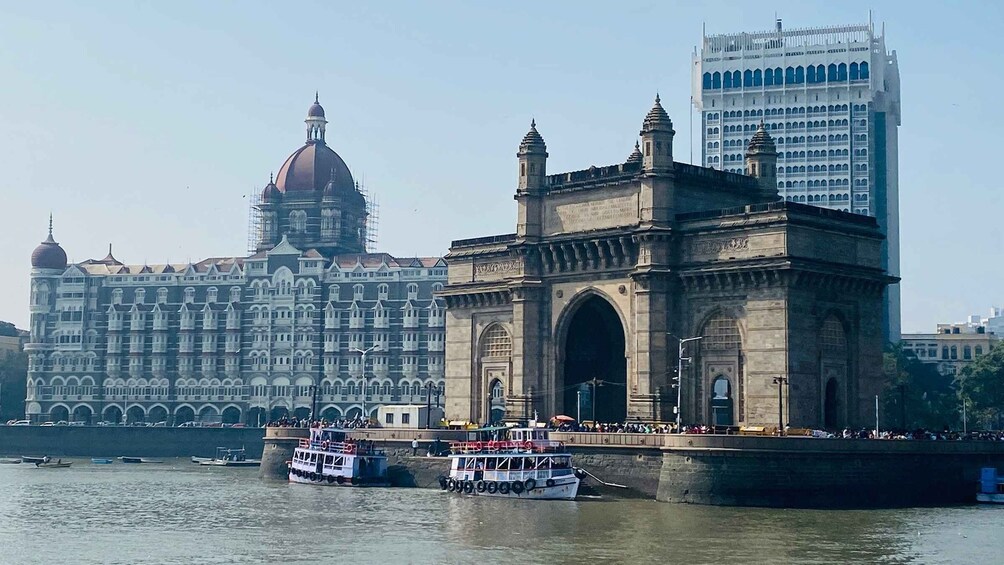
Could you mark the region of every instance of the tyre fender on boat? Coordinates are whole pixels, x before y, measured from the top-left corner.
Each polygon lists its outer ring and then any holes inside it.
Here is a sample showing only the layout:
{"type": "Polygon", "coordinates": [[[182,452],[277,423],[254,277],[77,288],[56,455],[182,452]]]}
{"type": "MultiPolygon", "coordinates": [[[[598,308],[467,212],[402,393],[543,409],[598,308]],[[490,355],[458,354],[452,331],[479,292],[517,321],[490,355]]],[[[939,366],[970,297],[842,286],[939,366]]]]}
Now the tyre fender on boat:
{"type": "Polygon", "coordinates": [[[353,485],[357,485],[361,482],[360,481],[359,477],[357,477],[353,476],[351,479],[351,484],[353,485]]]}
{"type": "Polygon", "coordinates": [[[493,481],[489,481],[486,485],[487,492],[491,494],[495,494],[498,490],[498,483],[493,481]]]}
{"type": "Polygon", "coordinates": [[[446,490],[450,491],[448,492],[453,492],[455,489],[455,480],[451,478],[447,480],[447,485],[446,490]]]}
{"type": "Polygon", "coordinates": [[[548,478],[545,483],[547,487],[551,487],[555,486],[555,482],[554,479],[550,478],[548,478]]]}
{"type": "Polygon", "coordinates": [[[498,491],[499,493],[504,495],[509,493],[510,491],[510,487],[508,482],[503,481],[498,484],[498,491]]]}
{"type": "Polygon", "coordinates": [[[329,484],[333,484],[335,481],[335,477],[329,475],[329,476],[326,477],[326,479],[329,484]]]}
{"type": "Polygon", "coordinates": [[[522,493],[524,489],[523,482],[517,480],[512,482],[511,488],[512,492],[518,495],[522,493]]]}
{"type": "Polygon", "coordinates": [[[525,480],[523,484],[524,487],[527,492],[534,490],[536,487],[536,483],[535,479],[531,478],[525,480]]]}
{"type": "Polygon", "coordinates": [[[441,490],[446,490],[448,486],[448,482],[445,476],[439,476],[438,481],[441,487],[441,490]]]}
{"type": "Polygon", "coordinates": [[[464,487],[463,489],[466,494],[470,494],[474,491],[475,487],[474,482],[469,480],[464,483],[464,487]]]}
{"type": "Polygon", "coordinates": [[[343,476],[337,476],[336,478],[336,482],[339,484],[343,484],[345,480],[345,477],[343,476]]]}
{"type": "Polygon", "coordinates": [[[476,491],[480,493],[481,493],[485,492],[487,487],[484,481],[478,481],[475,486],[476,491]]]}

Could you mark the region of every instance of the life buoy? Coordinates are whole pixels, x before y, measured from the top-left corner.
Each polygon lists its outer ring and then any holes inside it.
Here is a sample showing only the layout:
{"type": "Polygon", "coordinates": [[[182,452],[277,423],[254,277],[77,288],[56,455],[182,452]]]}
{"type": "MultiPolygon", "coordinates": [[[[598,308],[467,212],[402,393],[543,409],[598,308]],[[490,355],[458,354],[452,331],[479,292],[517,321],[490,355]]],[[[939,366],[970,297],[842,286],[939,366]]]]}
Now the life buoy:
{"type": "Polygon", "coordinates": [[[498,491],[499,493],[504,495],[508,494],[510,490],[510,486],[508,482],[503,481],[498,484],[498,491]]]}
{"type": "Polygon", "coordinates": [[[555,486],[555,482],[554,479],[548,478],[545,483],[547,487],[553,487],[555,486]]]}
{"type": "Polygon", "coordinates": [[[518,495],[523,492],[524,486],[522,482],[517,480],[512,482],[511,488],[512,492],[518,495]]]}
{"type": "Polygon", "coordinates": [[[321,445],[322,450],[327,451],[330,447],[330,442],[327,440],[326,440],[322,442],[321,445]]]}
{"type": "Polygon", "coordinates": [[[349,454],[354,454],[356,451],[356,445],[354,444],[346,444],[345,448],[345,452],[349,454]]]}
{"type": "Polygon", "coordinates": [[[499,442],[494,440],[488,442],[487,446],[488,446],[489,451],[497,451],[499,447],[499,442]]]}
{"type": "Polygon", "coordinates": [[[474,482],[469,480],[464,483],[464,491],[466,494],[470,494],[474,491],[475,487],[474,482]]]}
{"type": "Polygon", "coordinates": [[[336,482],[341,485],[342,484],[344,483],[345,479],[345,477],[343,476],[337,476],[336,478],[336,482]]]}
{"type": "Polygon", "coordinates": [[[484,481],[477,481],[475,488],[479,493],[484,493],[486,490],[486,485],[484,481]]]}
{"type": "Polygon", "coordinates": [[[447,479],[443,476],[438,477],[438,481],[441,487],[441,490],[446,490],[448,485],[447,479]]]}
{"type": "Polygon", "coordinates": [[[524,448],[528,450],[532,451],[534,446],[533,441],[529,440],[526,440],[524,444],[524,448]]]}
{"type": "Polygon", "coordinates": [[[536,483],[535,479],[531,478],[529,478],[524,481],[523,485],[526,491],[529,492],[535,489],[536,487],[536,483]]]}
{"type": "Polygon", "coordinates": [[[490,494],[494,494],[499,491],[498,490],[498,483],[492,481],[487,483],[486,488],[488,493],[490,494]]]}

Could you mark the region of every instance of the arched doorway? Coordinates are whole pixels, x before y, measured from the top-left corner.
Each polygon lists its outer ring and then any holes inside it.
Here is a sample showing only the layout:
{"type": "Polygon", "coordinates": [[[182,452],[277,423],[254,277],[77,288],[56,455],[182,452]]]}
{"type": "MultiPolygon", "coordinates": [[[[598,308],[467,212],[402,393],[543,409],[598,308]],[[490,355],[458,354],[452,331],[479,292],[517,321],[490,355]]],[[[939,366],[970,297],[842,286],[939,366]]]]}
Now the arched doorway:
{"type": "Polygon", "coordinates": [[[241,418],[241,412],[239,408],[233,406],[229,406],[223,410],[222,415],[222,422],[226,424],[232,424],[239,423],[241,418]]]}
{"type": "Polygon", "coordinates": [[[140,406],[133,406],[127,409],[127,423],[131,424],[136,423],[141,423],[146,421],[146,413],[144,409],[140,406]]]}
{"type": "Polygon", "coordinates": [[[220,423],[220,416],[218,410],[213,406],[208,405],[201,408],[198,416],[200,422],[204,424],[209,423],[220,423]]]}
{"type": "Polygon", "coordinates": [[[160,423],[162,422],[166,424],[168,417],[168,413],[166,408],[158,405],[151,408],[149,412],[148,417],[149,421],[153,423],[160,423]]]}
{"type": "Polygon", "coordinates": [[[122,423],[122,410],[117,406],[110,406],[105,409],[103,413],[103,421],[113,424],[118,424],[122,423]]]}
{"type": "Polygon", "coordinates": [[[253,407],[247,413],[247,419],[246,424],[250,426],[259,427],[266,423],[268,419],[265,409],[260,407],[253,407]]]}
{"type": "Polygon", "coordinates": [[[574,412],[577,405],[579,385],[588,383],[591,398],[581,413],[582,419],[604,422],[623,422],[627,413],[625,339],[624,330],[618,315],[609,302],[598,296],[591,296],[582,302],[568,323],[563,352],[563,410],[574,412]]]}
{"type": "Polygon", "coordinates": [[[824,424],[826,429],[836,429],[839,425],[839,416],[838,383],[836,378],[830,378],[827,382],[825,387],[824,408],[824,424]]]}
{"type": "Polygon", "coordinates": [[[182,406],[177,409],[175,413],[175,425],[179,425],[185,423],[194,421],[195,415],[193,408],[186,406],[182,406]]]}
{"type": "Polygon", "coordinates": [[[505,398],[503,385],[500,379],[496,379],[491,382],[489,389],[490,393],[490,413],[489,424],[493,425],[502,422],[505,417],[505,398]]]}
{"type": "Polygon", "coordinates": [[[289,414],[288,409],[283,406],[277,406],[272,408],[270,412],[270,421],[278,421],[284,418],[288,418],[289,414]]]}
{"type": "Polygon", "coordinates": [[[342,415],[339,409],[332,406],[330,406],[323,409],[321,413],[321,417],[329,422],[333,422],[341,419],[342,415]]]}
{"type": "Polygon", "coordinates": [[[712,424],[716,426],[730,426],[734,425],[733,410],[733,401],[732,386],[729,380],[723,375],[719,375],[714,380],[712,384],[712,393],[710,404],[712,419],[712,424]]]}
{"type": "Polygon", "coordinates": [[[49,413],[51,422],[69,421],[69,411],[67,407],[60,405],[58,405],[51,408],[49,413]]]}
{"type": "Polygon", "coordinates": [[[299,420],[302,419],[307,419],[310,415],[310,408],[306,407],[299,407],[295,409],[293,414],[295,418],[299,420]]]}
{"type": "Polygon", "coordinates": [[[73,412],[73,420],[77,422],[82,422],[86,424],[91,424],[92,415],[93,413],[90,407],[84,405],[80,405],[75,408],[73,412]]]}

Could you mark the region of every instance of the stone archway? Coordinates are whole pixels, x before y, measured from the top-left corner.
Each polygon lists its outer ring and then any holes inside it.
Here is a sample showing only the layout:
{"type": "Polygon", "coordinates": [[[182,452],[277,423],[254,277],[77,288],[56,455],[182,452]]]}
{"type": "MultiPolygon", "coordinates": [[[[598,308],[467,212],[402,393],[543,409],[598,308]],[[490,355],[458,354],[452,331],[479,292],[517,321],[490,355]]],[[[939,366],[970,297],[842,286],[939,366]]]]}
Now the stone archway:
{"type": "Polygon", "coordinates": [[[141,423],[146,422],[146,412],[143,407],[136,405],[129,407],[126,413],[127,415],[126,419],[128,424],[141,423]]]}
{"type": "Polygon", "coordinates": [[[605,422],[623,422],[627,415],[627,399],[626,378],[627,370],[624,328],[618,314],[610,303],[600,296],[592,295],[580,302],[568,320],[562,346],[561,367],[561,380],[558,395],[563,410],[575,414],[578,400],[586,396],[589,400],[582,403],[581,419],[605,422]]]}
{"type": "Polygon", "coordinates": [[[108,422],[114,424],[119,424],[123,423],[122,416],[122,409],[118,406],[113,405],[107,407],[103,412],[103,421],[108,422]]]}
{"type": "Polygon", "coordinates": [[[78,405],[73,412],[73,420],[77,422],[82,422],[86,424],[91,424],[92,417],[93,411],[89,406],[85,405],[78,405]]]}
{"type": "Polygon", "coordinates": [[[68,408],[62,405],[56,405],[51,408],[49,414],[51,422],[69,421],[69,412],[68,408]]]}
{"type": "Polygon", "coordinates": [[[160,405],[156,405],[150,409],[148,416],[148,420],[152,423],[163,423],[166,425],[168,418],[168,412],[166,408],[160,405]]]}
{"type": "Polygon", "coordinates": [[[489,425],[494,425],[502,422],[506,416],[504,387],[501,380],[495,378],[489,385],[490,410],[489,425]]]}
{"type": "Polygon", "coordinates": [[[185,423],[195,421],[195,413],[193,408],[189,406],[181,406],[176,409],[174,421],[176,426],[185,423]]]}
{"type": "Polygon", "coordinates": [[[711,420],[711,424],[715,426],[734,426],[733,388],[731,383],[727,377],[723,375],[718,375],[712,382],[710,404],[711,420]]]}
{"type": "Polygon", "coordinates": [[[241,422],[241,410],[234,406],[227,406],[222,412],[222,422],[225,424],[235,424],[241,422]]]}

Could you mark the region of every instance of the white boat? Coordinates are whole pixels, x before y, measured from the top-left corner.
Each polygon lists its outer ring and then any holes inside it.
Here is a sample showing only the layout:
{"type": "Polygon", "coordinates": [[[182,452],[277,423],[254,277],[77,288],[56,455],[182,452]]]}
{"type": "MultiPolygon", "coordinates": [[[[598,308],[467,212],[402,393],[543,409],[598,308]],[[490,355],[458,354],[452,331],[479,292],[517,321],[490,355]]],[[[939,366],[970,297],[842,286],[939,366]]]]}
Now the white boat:
{"type": "Polygon", "coordinates": [[[459,494],[511,498],[553,500],[570,500],[576,497],[581,480],[585,475],[571,466],[571,455],[562,443],[549,439],[547,430],[535,428],[486,428],[472,431],[469,441],[454,443],[451,447],[449,476],[440,477],[440,485],[443,490],[459,494]]]}
{"type": "Polygon", "coordinates": [[[310,439],[301,439],[289,464],[288,481],[296,483],[314,484],[336,486],[389,486],[387,475],[387,458],[384,452],[375,448],[372,441],[351,439],[345,430],[333,428],[311,428],[310,439]]]}
{"type": "Polygon", "coordinates": [[[981,468],[980,488],[977,497],[977,502],[1004,504],[1004,475],[997,474],[997,469],[993,467],[981,468]]]}
{"type": "Polygon", "coordinates": [[[217,452],[215,457],[210,459],[192,457],[193,462],[197,462],[203,466],[243,467],[255,467],[260,466],[261,461],[256,459],[247,459],[245,449],[241,448],[237,449],[221,447],[217,447],[217,452]]]}
{"type": "Polygon", "coordinates": [[[164,462],[161,460],[138,457],[123,456],[118,458],[124,463],[133,464],[157,464],[164,462]]]}

